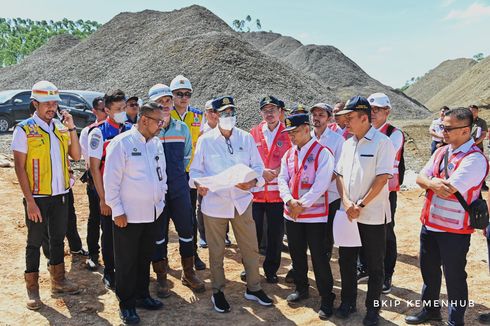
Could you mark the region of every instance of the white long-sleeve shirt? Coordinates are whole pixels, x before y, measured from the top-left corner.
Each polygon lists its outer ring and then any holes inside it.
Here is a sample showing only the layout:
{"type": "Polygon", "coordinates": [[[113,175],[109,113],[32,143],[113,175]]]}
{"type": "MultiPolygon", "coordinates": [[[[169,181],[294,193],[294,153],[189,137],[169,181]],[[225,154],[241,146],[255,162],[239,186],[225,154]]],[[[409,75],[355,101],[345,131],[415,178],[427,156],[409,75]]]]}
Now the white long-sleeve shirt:
{"type": "MultiPolygon", "coordinates": [[[[331,183],[334,167],[334,158],[328,149],[322,149],[319,157],[317,170],[315,176],[315,180],[309,191],[299,198],[299,200],[303,207],[310,207],[327,191],[331,183]]],[[[286,203],[293,198],[289,185],[290,177],[287,164],[287,152],[281,160],[281,169],[278,178],[278,185],[281,197],[284,203],[286,203]]],[[[314,137],[299,150],[295,144],[291,150],[298,152],[298,162],[303,162],[305,156],[310,148],[316,140],[314,137]]],[[[325,217],[320,217],[318,218],[308,218],[295,220],[295,222],[312,223],[325,222],[325,217]]],[[[285,216],[286,219],[291,219],[285,216]]]]}
{"type": "Polygon", "coordinates": [[[146,141],[135,125],[131,130],[115,137],[108,146],[104,173],[103,177],[106,203],[112,208],[112,218],[125,214],[129,223],[150,223],[156,220],[163,211],[165,204],[165,195],[167,191],[167,181],[165,157],[164,150],[160,140],[156,136],[146,141]]]}
{"type": "MultiPolygon", "coordinates": [[[[242,163],[248,166],[256,172],[259,176],[257,179],[257,186],[263,186],[265,182],[262,176],[264,168],[262,160],[258,151],[253,137],[247,132],[235,127],[232,131],[230,138],[231,148],[229,149],[225,139],[218,128],[215,128],[202,135],[199,140],[190,169],[190,175],[189,184],[191,188],[196,188],[194,178],[213,176],[237,164],[242,163]]],[[[253,194],[249,191],[244,191],[235,187],[224,191],[214,192],[209,191],[203,198],[201,206],[202,212],[208,216],[220,218],[233,218],[235,214],[235,207],[239,214],[243,214],[253,199],[253,194]]]]}

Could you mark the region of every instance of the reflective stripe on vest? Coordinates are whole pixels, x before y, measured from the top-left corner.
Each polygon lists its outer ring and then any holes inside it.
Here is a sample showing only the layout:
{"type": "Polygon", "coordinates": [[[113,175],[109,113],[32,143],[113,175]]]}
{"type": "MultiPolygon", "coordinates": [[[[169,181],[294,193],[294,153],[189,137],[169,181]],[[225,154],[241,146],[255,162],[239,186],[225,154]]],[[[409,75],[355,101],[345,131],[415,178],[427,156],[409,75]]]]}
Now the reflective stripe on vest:
{"type": "Polygon", "coordinates": [[[198,137],[200,136],[201,130],[201,125],[203,117],[203,113],[199,110],[193,107],[189,107],[183,120],[180,115],[175,108],[170,111],[171,115],[174,119],[179,120],[185,123],[189,129],[192,141],[192,151],[191,160],[186,168],[186,172],[189,172],[190,165],[193,159],[198,137]]]}
{"type": "MultiPolygon", "coordinates": [[[[389,191],[399,191],[400,189],[399,167],[400,162],[404,144],[404,136],[402,132],[402,145],[395,155],[395,159],[392,174],[393,172],[393,174],[392,178],[388,180],[389,191]]],[[[390,124],[386,123],[384,125],[379,131],[385,135],[387,135],[388,127],[389,129],[390,124]]],[[[393,126],[394,130],[392,131],[392,135],[395,131],[400,130],[393,126]]]]}
{"type": "MultiPolygon", "coordinates": [[[[293,198],[297,200],[310,190],[315,181],[316,176],[316,172],[318,168],[318,161],[321,151],[324,147],[316,140],[311,146],[305,156],[300,166],[298,166],[298,152],[291,148],[287,154],[287,162],[288,172],[290,177],[289,186],[293,198]]],[[[297,219],[306,218],[316,218],[323,217],[328,218],[328,193],[326,192],[310,207],[305,207],[303,213],[298,216],[297,219]]],[[[288,209],[285,203],[284,214],[291,219],[288,209]]]]}
{"type": "MultiPolygon", "coordinates": [[[[266,122],[264,121],[250,131],[254,139],[265,167],[269,169],[278,169],[281,165],[281,160],[283,156],[291,147],[291,143],[287,133],[281,133],[281,131],[285,129],[284,125],[280,122],[277,133],[269,151],[262,129],[266,122]]],[[[253,202],[268,202],[273,203],[282,202],[279,192],[278,181],[276,177],[270,182],[266,182],[263,187],[256,187],[252,189],[252,192],[254,197],[253,202]]]]}
{"type": "MultiPolygon", "coordinates": [[[[421,220],[424,225],[440,230],[453,233],[466,234],[472,233],[475,230],[469,226],[469,215],[461,205],[456,197],[452,195],[448,198],[443,198],[436,195],[432,190],[428,190],[421,216],[421,220]]],[[[452,155],[448,159],[448,177],[452,175],[457,169],[462,160],[467,156],[473,153],[478,153],[485,157],[475,144],[467,153],[461,152],[452,155]]],[[[434,156],[433,173],[434,177],[444,179],[446,178],[444,170],[440,171],[443,159],[448,146],[444,146],[436,150],[434,156]]],[[[479,197],[484,178],[481,183],[471,188],[463,197],[469,205],[479,197]]],[[[488,163],[485,176],[488,174],[488,163]]]]}

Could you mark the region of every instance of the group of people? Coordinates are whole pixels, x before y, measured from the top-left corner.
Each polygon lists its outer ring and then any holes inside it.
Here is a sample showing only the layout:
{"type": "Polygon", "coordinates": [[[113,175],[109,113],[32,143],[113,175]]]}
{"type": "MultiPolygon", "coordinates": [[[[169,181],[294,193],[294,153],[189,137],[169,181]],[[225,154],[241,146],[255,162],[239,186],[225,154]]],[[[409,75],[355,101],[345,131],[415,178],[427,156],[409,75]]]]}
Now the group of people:
{"type": "MultiPolygon", "coordinates": [[[[378,325],[381,295],[390,293],[397,256],[396,236],[394,231],[397,196],[404,174],[404,133],[387,121],[392,109],[390,99],[384,93],[374,93],[368,97],[354,96],[345,103],[317,103],[308,109],[301,105],[286,109],[283,101],[273,96],[262,97],[256,109],[263,120],[248,132],[237,127],[238,108],[232,96],[220,96],[207,101],[203,111],[190,105],[193,89],[190,81],[179,74],[168,85],[156,84],[148,92],[148,101],[140,106],[138,97],[128,97],[119,89],[93,101],[93,111],[98,121],[82,130],[79,138],[70,112],[58,110],[59,94],[57,87],[46,80],[32,86],[31,101],[33,116],[15,126],[12,143],[16,172],[24,198],[27,230],[26,267],[27,308],[34,310],[42,307],[38,278],[41,246],[48,260],[52,293],[80,293],[80,287],[65,277],[64,256],[64,239],[77,224],[69,223],[73,181],[69,160],[85,159],[86,171],[82,179],[86,184],[90,210],[87,228],[88,253],[80,248],[71,252],[87,255],[87,268],[94,270],[99,266],[99,232],[104,269],[103,284],[117,294],[121,319],[126,325],[140,322],[136,308],[155,310],[163,308],[163,303],[149,294],[150,264],[156,276],[156,294],[160,299],[172,295],[167,281],[168,265],[169,220],[173,221],[178,238],[182,269],[182,283],[196,292],[205,292],[205,285],[195,271],[207,268],[198,255],[197,234],[199,229],[201,247],[208,247],[212,290],[211,301],[216,312],[225,313],[232,310],[225,296],[224,257],[230,223],[241,254],[246,284],[244,297],[263,306],[273,306],[273,301],[262,289],[259,268],[259,246],[265,244],[263,270],[266,283],[277,284],[285,232],[292,263],[287,279],[294,283],[294,291],[285,298],[292,306],[309,297],[308,256],[309,249],[320,300],[318,317],[348,319],[357,309],[357,282],[368,280],[364,325],[378,325]],[[357,224],[362,246],[338,247],[341,279],[340,305],[334,310],[333,278],[330,261],[334,244],[334,221],[338,217],[357,224]],[[249,167],[257,177],[221,190],[211,191],[203,181],[239,164],[249,167]]],[[[441,319],[439,301],[442,265],[448,291],[450,325],[463,325],[468,298],[465,267],[472,229],[465,211],[454,195],[459,192],[468,203],[478,198],[488,170],[488,162],[472,137],[473,115],[469,109],[459,108],[442,112],[436,138],[442,141],[416,180],[427,193],[421,216],[420,267],[424,283],[421,298],[427,303],[418,314],[406,317],[406,323],[415,324],[441,319]]]]}

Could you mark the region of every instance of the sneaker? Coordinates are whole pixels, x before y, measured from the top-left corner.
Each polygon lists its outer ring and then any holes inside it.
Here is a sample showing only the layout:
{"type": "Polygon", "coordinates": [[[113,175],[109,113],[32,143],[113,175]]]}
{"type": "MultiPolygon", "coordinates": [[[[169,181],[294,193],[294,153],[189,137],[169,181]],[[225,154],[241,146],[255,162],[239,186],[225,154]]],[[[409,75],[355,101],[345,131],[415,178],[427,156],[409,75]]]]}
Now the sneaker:
{"type": "Polygon", "coordinates": [[[375,326],[379,324],[379,311],[377,310],[372,309],[368,309],[366,314],[363,320],[363,325],[366,326],[375,326]]]}
{"type": "Polygon", "coordinates": [[[225,245],[226,247],[230,247],[232,244],[231,240],[227,237],[225,239],[225,245]]]}
{"type": "Polygon", "coordinates": [[[362,268],[358,268],[357,275],[357,282],[359,283],[363,282],[367,282],[369,278],[368,271],[362,268]]]}
{"type": "Polygon", "coordinates": [[[98,265],[98,260],[94,258],[88,258],[85,263],[88,270],[94,271],[98,269],[99,263],[98,265]]]}
{"type": "Polygon", "coordinates": [[[240,274],[240,279],[244,282],[246,282],[246,271],[242,271],[240,274]]]}
{"type": "Polygon", "coordinates": [[[76,251],[72,250],[71,249],[71,253],[72,255],[89,256],[89,252],[85,250],[82,247],[81,249],[76,251]]]}
{"type": "Polygon", "coordinates": [[[326,297],[322,297],[321,301],[321,305],[319,310],[318,313],[320,319],[325,320],[332,316],[333,314],[333,306],[336,296],[333,292],[330,295],[326,297]]]}
{"type": "Polygon", "coordinates": [[[383,294],[387,294],[391,292],[392,286],[392,281],[391,277],[387,277],[384,282],[383,284],[382,291],[383,294]]]}
{"type": "Polygon", "coordinates": [[[291,268],[288,272],[285,277],[285,282],[288,283],[294,283],[294,269],[291,268]]]}
{"type": "Polygon", "coordinates": [[[484,191],[488,191],[489,189],[489,188],[486,184],[485,182],[484,184],[483,184],[481,189],[484,191]]]}
{"type": "Polygon", "coordinates": [[[105,274],[102,279],[102,281],[106,289],[110,290],[115,291],[115,279],[114,275],[105,274]]]}
{"type": "Polygon", "coordinates": [[[199,241],[199,247],[202,248],[208,248],[207,242],[205,240],[201,239],[199,241]]]}
{"type": "Polygon", "coordinates": [[[355,312],[356,312],[356,307],[353,305],[346,303],[342,302],[335,312],[335,316],[338,318],[343,319],[348,319],[350,315],[351,314],[355,312]]]}
{"type": "Polygon", "coordinates": [[[483,313],[485,314],[480,314],[478,318],[479,323],[482,324],[490,325],[490,313],[483,313]]]}
{"type": "Polygon", "coordinates": [[[266,276],[266,279],[267,283],[273,284],[277,284],[279,281],[278,277],[276,276],[278,275],[269,275],[271,276],[266,276]]]}
{"type": "Polygon", "coordinates": [[[245,298],[252,301],[257,301],[260,305],[265,306],[271,306],[273,303],[272,299],[269,298],[262,289],[257,291],[252,292],[247,287],[247,289],[244,295],[245,298]]]}
{"type": "Polygon", "coordinates": [[[211,298],[212,303],[215,310],[220,313],[225,313],[230,312],[231,308],[226,299],[225,298],[224,293],[220,291],[217,291],[219,292],[213,294],[211,298]]]}

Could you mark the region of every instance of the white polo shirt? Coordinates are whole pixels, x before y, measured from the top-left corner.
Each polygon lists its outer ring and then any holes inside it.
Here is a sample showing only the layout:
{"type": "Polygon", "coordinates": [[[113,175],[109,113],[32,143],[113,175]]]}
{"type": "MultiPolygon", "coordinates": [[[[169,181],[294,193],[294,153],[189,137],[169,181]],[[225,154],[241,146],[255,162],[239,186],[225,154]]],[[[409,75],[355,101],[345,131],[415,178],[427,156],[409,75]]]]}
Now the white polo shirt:
{"type": "MultiPolygon", "coordinates": [[[[442,137],[442,130],[440,127],[440,126],[442,123],[442,119],[440,118],[433,120],[430,126],[429,130],[434,132],[442,137]]],[[[436,138],[432,136],[432,140],[437,142],[441,142],[443,140],[440,138],[436,138]]]]}
{"type": "MultiPolygon", "coordinates": [[[[37,113],[33,113],[33,117],[38,126],[47,133],[49,133],[50,141],[50,151],[52,170],[52,196],[69,193],[65,188],[65,184],[60,149],[60,144],[58,138],[54,133],[55,123],[61,124],[60,120],[54,119],[51,120],[49,125],[44,121],[38,117],[37,113]]],[[[11,146],[11,150],[26,154],[28,151],[27,136],[25,132],[21,127],[18,126],[14,129],[11,146]]],[[[46,196],[40,195],[34,195],[37,198],[46,196]]],[[[25,163],[29,165],[29,162],[25,163]]]]}
{"type": "MultiPolygon", "coordinates": [[[[189,184],[191,188],[196,188],[194,181],[195,178],[213,176],[237,164],[242,163],[248,166],[252,169],[259,175],[257,185],[259,187],[263,186],[265,182],[262,176],[264,168],[262,160],[258,151],[254,140],[250,133],[235,127],[232,131],[230,138],[233,154],[230,153],[225,138],[221,133],[218,127],[217,127],[200,136],[190,168],[189,176],[190,174],[189,184]]],[[[243,214],[253,199],[253,194],[249,191],[244,191],[236,187],[218,192],[209,192],[202,198],[201,211],[208,216],[220,218],[234,218],[235,212],[235,208],[240,215],[243,214]]]]}
{"type": "MultiPolygon", "coordinates": [[[[359,141],[355,135],[344,142],[341,156],[337,164],[335,171],[336,174],[343,176],[344,190],[348,198],[355,203],[364,198],[371,187],[376,177],[385,174],[392,176],[395,153],[393,145],[389,138],[377,130],[372,126],[364,137],[359,141]]],[[[379,194],[362,208],[358,219],[358,223],[373,225],[380,225],[391,221],[391,216],[389,198],[388,181],[379,194]]]]}
{"type": "Polygon", "coordinates": [[[117,135],[111,142],[107,148],[107,153],[103,178],[106,204],[112,208],[112,218],[125,214],[129,223],[153,223],[163,211],[165,204],[165,195],[167,191],[167,181],[165,157],[163,146],[159,138],[153,137],[147,141],[134,125],[130,131],[117,135]]]}
{"type": "MultiPolygon", "coordinates": [[[[342,147],[345,141],[343,137],[339,134],[333,131],[327,127],[320,137],[321,138],[316,137],[314,130],[311,133],[312,137],[318,140],[321,145],[328,148],[332,152],[335,162],[335,166],[338,162],[342,151],[342,147]]],[[[336,200],[340,198],[335,180],[330,185],[328,189],[328,198],[329,204],[336,200]]]]}
{"type": "Polygon", "coordinates": [[[277,134],[279,127],[280,123],[278,123],[274,130],[271,131],[268,127],[268,123],[264,123],[262,127],[262,131],[268,148],[271,148],[273,142],[277,134]]]}

